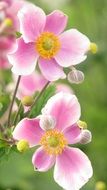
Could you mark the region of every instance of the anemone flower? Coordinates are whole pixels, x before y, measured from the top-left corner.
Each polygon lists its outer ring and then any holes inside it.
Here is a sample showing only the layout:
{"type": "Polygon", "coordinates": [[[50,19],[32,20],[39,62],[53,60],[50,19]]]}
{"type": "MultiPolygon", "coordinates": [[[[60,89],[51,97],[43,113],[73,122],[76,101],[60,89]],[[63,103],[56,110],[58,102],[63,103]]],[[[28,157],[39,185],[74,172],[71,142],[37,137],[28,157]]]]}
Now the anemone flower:
{"type": "Polygon", "coordinates": [[[17,48],[8,57],[10,62],[13,66],[12,70],[15,74],[22,75],[27,75],[31,74],[34,70],[38,60],[39,67],[42,73],[47,80],[52,81],[58,80],[60,78],[65,78],[66,76],[63,70],[63,67],[68,67],[72,65],[75,65],[80,63],[86,59],[86,53],[89,49],[90,46],[90,42],[88,38],[77,30],[75,29],[70,29],[64,32],[63,32],[67,24],[68,17],[62,12],[58,10],[53,11],[53,12],[46,16],[43,10],[36,6],[32,5],[28,5],[23,7],[18,13],[18,17],[20,22],[20,33],[23,35],[17,41],[17,48]]]}
{"type": "Polygon", "coordinates": [[[17,140],[26,140],[29,144],[30,148],[31,147],[38,145],[41,147],[37,149],[33,156],[32,160],[35,170],[42,172],[49,170],[55,164],[54,171],[54,180],[63,188],[67,190],[79,190],[89,179],[93,173],[91,164],[88,158],[80,149],[68,146],[70,144],[75,144],[80,142],[81,138],[82,130],[77,123],[80,117],[80,106],[78,101],[75,95],[72,95],[68,93],[63,93],[61,92],[50,98],[45,106],[42,111],[42,115],[38,117],[33,119],[25,118],[19,122],[15,129],[13,133],[13,137],[17,140]]]}

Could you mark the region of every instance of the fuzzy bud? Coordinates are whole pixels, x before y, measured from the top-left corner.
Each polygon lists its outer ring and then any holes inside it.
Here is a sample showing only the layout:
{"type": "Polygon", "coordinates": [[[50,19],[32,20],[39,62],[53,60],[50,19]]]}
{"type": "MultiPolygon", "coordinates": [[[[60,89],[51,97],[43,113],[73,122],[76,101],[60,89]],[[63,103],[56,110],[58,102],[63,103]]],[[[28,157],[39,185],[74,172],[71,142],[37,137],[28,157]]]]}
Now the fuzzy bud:
{"type": "Polygon", "coordinates": [[[87,123],[83,121],[79,120],[77,123],[79,127],[79,128],[83,129],[87,129],[87,123]]]}
{"type": "Polygon", "coordinates": [[[68,81],[71,83],[79,84],[83,82],[84,80],[84,73],[81,71],[74,69],[68,73],[68,81]]]}
{"type": "Polygon", "coordinates": [[[95,190],[106,190],[106,185],[103,181],[99,181],[96,183],[95,190]]]}
{"type": "Polygon", "coordinates": [[[82,144],[86,144],[90,143],[92,139],[92,135],[90,131],[88,130],[83,130],[81,134],[80,144],[81,143],[82,144]]]}
{"type": "Polygon", "coordinates": [[[24,96],[21,101],[23,105],[28,107],[32,105],[34,101],[32,96],[24,96]]]}
{"type": "Polygon", "coordinates": [[[20,140],[17,144],[17,148],[19,152],[25,152],[29,149],[29,145],[28,141],[24,140],[20,140]]]}
{"type": "Polygon", "coordinates": [[[48,131],[46,130],[50,130],[54,128],[56,123],[54,118],[52,116],[48,115],[42,115],[40,119],[40,126],[43,130],[48,131]]]}

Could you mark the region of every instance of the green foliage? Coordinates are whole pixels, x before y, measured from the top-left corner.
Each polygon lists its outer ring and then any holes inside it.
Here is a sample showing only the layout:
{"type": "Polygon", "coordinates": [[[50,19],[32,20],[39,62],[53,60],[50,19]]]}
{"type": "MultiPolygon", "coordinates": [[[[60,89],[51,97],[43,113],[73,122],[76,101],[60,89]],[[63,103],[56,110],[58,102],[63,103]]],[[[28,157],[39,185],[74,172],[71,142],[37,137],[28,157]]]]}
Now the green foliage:
{"type": "Polygon", "coordinates": [[[37,102],[37,103],[34,107],[31,112],[31,116],[30,114],[31,117],[35,117],[39,115],[40,114],[42,109],[47,102],[49,98],[55,94],[56,89],[55,85],[50,85],[44,92],[37,102]]]}
{"type": "Polygon", "coordinates": [[[10,145],[4,140],[0,139],[0,163],[3,161],[8,160],[10,156],[13,152],[15,152],[19,153],[15,145],[10,145]]]}
{"type": "Polygon", "coordinates": [[[3,94],[1,95],[0,96],[0,116],[1,118],[9,106],[10,100],[10,98],[8,94],[3,94]]]}

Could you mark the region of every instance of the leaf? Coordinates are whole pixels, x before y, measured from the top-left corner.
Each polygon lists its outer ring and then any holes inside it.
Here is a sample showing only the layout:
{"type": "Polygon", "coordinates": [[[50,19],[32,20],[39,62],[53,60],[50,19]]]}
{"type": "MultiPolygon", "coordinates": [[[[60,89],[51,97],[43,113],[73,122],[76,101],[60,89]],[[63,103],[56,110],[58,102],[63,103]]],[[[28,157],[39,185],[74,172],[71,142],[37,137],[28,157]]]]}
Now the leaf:
{"type": "Polygon", "coordinates": [[[8,144],[4,141],[5,140],[0,139],[0,148],[7,147],[8,144]]]}
{"type": "Polygon", "coordinates": [[[5,112],[6,111],[8,107],[10,102],[10,98],[9,95],[5,94],[6,95],[3,94],[1,95],[0,96],[0,106],[1,104],[0,109],[0,117],[2,117],[5,112]]]}
{"type": "Polygon", "coordinates": [[[11,146],[7,145],[8,146],[2,147],[0,149],[0,162],[3,161],[7,160],[8,162],[8,160],[12,153],[13,155],[14,151],[16,153],[20,154],[20,153],[17,149],[16,145],[11,146]]]}
{"type": "Polygon", "coordinates": [[[39,115],[40,114],[42,109],[47,102],[49,98],[53,96],[55,93],[56,89],[55,85],[50,85],[45,91],[40,98],[34,107],[31,112],[31,117],[35,117],[39,115]]]}

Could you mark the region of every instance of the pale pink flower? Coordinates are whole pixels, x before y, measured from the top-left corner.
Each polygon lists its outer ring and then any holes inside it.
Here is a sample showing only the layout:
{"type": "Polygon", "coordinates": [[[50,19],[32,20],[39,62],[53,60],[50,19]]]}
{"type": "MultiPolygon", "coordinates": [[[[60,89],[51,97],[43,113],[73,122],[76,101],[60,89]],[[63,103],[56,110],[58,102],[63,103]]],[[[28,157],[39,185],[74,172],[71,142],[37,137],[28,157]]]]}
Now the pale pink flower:
{"type": "Polygon", "coordinates": [[[15,129],[13,133],[13,137],[17,140],[26,140],[29,142],[29,146],[32,147],[38,145],[42,146],[37,149],[33,156],[32,160],[35,170],[39,171],[44,172],[48,170],[55,164],[54,171],[54,178],[57,183],[63,188],[67,190],[79,190],[89,179],[93,173],[91,164],[88,158],[80,149],[67,146],[70,144],[74,144],[78,143],[81,139],[81,134],[82,129],[80,129],[77,123],[80,117],[80,106],[78,101],[75,95],[72,95],[68,93],[63,93],[61,92],[50,98],[45,106],[42,111],[42,115],[36,118],[31,119],[25,118],[19,122],[15,129]],[[50,124],[50,131],[45,129],[49,129],[49,126],[46,124],[52,122],[50,121],[55,121],[50,124]],[[44,122],[40,122],[41,118],[45,118],[44,122]],[[49,121],[47,120],[49,116],[49,121]]]}
{"type": "MultiPolygon", "coordinates": [[[[38,71],[34,72],[30,75],[26,76],[22,76],[21,79],[17,94],[17,96],[20,100],[21,99],[25,96],[30,96],[34,95],[35,92],[39,91],[43,90],[42,89],[48,81],[38,72],[36,72],[38,71]]],[[[54,86],[56,86],[56,92],[62,92],[60,91],[72,93],[73,95],[73,90],[67,85],[62,83],[58,83],[54,86]]],[[[15,78],[16,74],[13,78],[14,78],[14,83],[16,80],[16,76],[15,78]]],[[[13,90],[13,84],[11,89],[13,90]]]]}
{"type": "Polygon", "coordinates": [[[12,52],[13,48],[14,50],[16,46],[15,43],[15,39],[16,39],[14,35],[15,35],[15,31],[19,30],[19,23],[18,19],[17,14],[19,10],[24,4],[25,2],[21,0],[2,0],[4,1],[0,1],[0,68],[2,69],[11,67],[10,66],[10,65],[7,58],[7,53],[12,52]],[[10,27],[6,27],[5,28],[4,23],[7,18],[12,20],[12,26],[10,27]],[[3,26],[3,31],[1,31],[2,29],[3,26]],[[3,32],[3,36],[2,34],[3,32]],[[5,36],[4,34],[5,32],[5,36]]]}
{"type": "Polygon", "coordinates": [[[25,6],[19,11],[18,15],[20,23],[20,32],[22,33],[22,37],[16,41],[18,46],[14,53],[10,54],[8,58],[11,64],[13,65],[12,70],[15,74],[22,75],[30,75],[34,70],[38,59],[38,64],[41,71],[45,78],[50,81],[54,81],[60,78],[65,78],[66,76],[63,70],[63,67],[67,67],[78,64],[86,59],[86,53],[89,49],[90,45],[90,42],[88,38],[77,30],[75,29],[71,29],[63,33],[64,30],[67,24],[68,17],[62,12],[58,10],[53,11],[52,13],[46,16],[42,9],[33,5],[28,5],[30,6],[25,6]]]}
{"type": "Polygon", "coordinates": [[[22,76],[21,79],[20,84],[18,90],[17,96],[20,100],[21,99],[25,96],[30,96],[34,95],[35,92],[40,91],[41,91],[43,87],[44,87],[47,82],[47,81],[40,73],[36,71],[37,72],[34,72],[30,75],[26,76],[22,76]]]}

